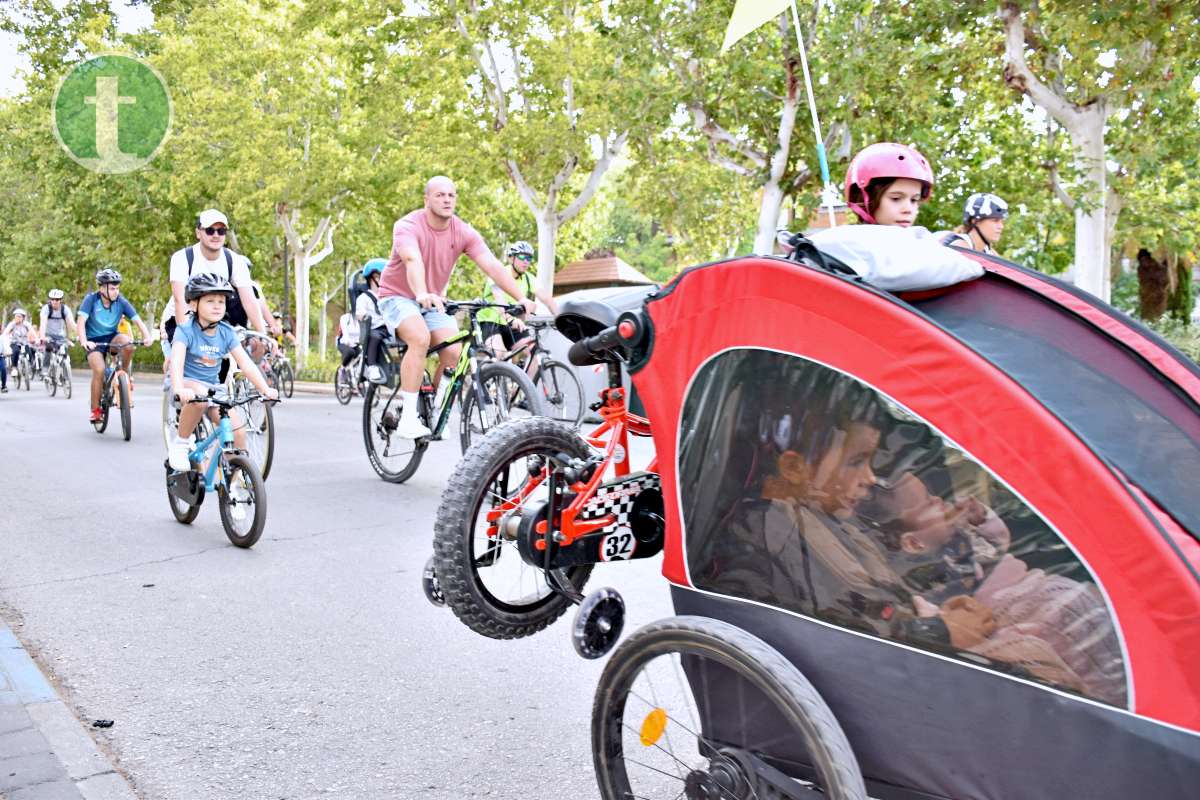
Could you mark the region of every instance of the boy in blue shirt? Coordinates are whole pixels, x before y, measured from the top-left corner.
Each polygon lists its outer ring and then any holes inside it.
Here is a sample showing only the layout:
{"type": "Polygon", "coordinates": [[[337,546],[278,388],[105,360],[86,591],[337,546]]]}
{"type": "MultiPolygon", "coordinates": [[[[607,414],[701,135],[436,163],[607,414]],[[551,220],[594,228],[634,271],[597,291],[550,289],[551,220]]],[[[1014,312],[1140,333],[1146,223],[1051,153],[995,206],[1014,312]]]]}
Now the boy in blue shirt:
{"type": "MultiPolygon", "coordinates": [[[[109,348],[121,348],[120,355],[122,369],[129,373],[132,358],[131,341],[128,336],[118,331],[122,319],[127,318],[140,328],[146,346],[153,344],[153,336],[128,300],[120,295],[121,274],[114,269],[106,267],[95,274],[99,290],[86,296],[80,306],[76,326],[77,335],[87,354],[87,360],[92,372],[90,422],[97,422],[101,415],[99,405],[103,384],[105,356],[109,348]]],[[[132,380],[129,387],[132,394],[132,380]]]]}
{"type": "MultiPolygon", "coordinates": [[[[194,315],[187,323],[176,328],[172,346],[170,368],[171,390],[182,402],[178,432],[168,449],[168,462],[172,469],[189,470],[189,438],[207,406],[189,402],[219,386],[219,368],[225,356],[230,355],[261,394],[272,401],[278,398],[277,392],[269,386],[242,346],[232,326],[222,321],[225,315],[227,298],[233,296],[235,290],[224,277],[210,273],[198,273],[189,278],[184,295],[194,315]]],[[[236,411],[231,411],[236,447],[245,450],[245,432],[236,411]]]]}

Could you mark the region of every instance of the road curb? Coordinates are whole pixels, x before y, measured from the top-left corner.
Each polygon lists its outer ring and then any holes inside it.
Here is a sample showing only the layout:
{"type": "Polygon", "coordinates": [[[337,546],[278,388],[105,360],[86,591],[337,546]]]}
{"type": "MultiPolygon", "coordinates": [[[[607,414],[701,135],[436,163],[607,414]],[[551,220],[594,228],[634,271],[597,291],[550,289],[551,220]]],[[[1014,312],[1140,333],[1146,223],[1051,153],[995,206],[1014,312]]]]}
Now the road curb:
{"type": "Polygon", "coordinates": [[[71,710],[61,699],[40,669],[8,626],[0,621],[0,797],[45,798],[67,798],[83,800],[138,800],[133,789],[101,750],[71,710]]]}

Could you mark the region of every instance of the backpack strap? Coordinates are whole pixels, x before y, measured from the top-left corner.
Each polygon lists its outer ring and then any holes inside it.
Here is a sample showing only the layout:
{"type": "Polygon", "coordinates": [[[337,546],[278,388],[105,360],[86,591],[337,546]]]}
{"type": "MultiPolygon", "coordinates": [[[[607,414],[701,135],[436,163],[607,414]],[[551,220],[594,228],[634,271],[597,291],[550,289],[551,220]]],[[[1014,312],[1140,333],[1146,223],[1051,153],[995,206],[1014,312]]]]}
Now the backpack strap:
{"type": "Polygon", "coordinates": [[[193,247],[189,246],[184,248],[184,252],[187,265],[187,274],[190,279],[194,262],[194,252],[193,247]]]}
{"type": "Polygon", "coordinates": [[[370,299],[374,308],[376,315],[380,314],[378,300],[374,294],[371,289],[366,289],[363,293],[370,299]]]}

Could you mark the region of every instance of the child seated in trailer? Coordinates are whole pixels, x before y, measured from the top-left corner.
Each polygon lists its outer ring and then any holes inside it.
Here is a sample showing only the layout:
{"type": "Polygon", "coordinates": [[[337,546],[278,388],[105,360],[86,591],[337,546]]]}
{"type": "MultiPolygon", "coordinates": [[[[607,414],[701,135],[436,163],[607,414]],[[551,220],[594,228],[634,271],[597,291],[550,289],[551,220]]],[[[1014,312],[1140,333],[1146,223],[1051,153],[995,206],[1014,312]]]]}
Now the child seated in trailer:
{"type": "MultiPolygon", "coordinates": [[[[225,355],[230,355],[261,395],[271,400],[279,398],[276,390],[270,387],[241,344],[233,327],[224,321],[227,297],[233,297],[234,289],[224,277],[210,273],[198,273],[189,278],[184,295],[192,312],[191,320],[176,329],[172,344],[170,368],[170,389],[181,401],[178,431],[168,450],[168,464],[173,469],[183,471],[192,468],[189,460],[190,438],[207,405],[189,402],[215,388],[218,395],[224,394],[217,375],[225,355]]],[[[245,450],[245,428],[236,410],[230,410],[230,419],[234,429],[235,447],[245,450]]],[[[209,413],[216,422],[217,416],[214,408],[209,413]]]]}
{"type": "Polygon", "coordinates": [[[1020,652],[1022,665],[1036,677],[1119,706],[1125,702],[1125,685],[1119,646],[1102,599],[1094,584],[1034,570],[1007,552],[1011,543],[1010,529],[994,511],[972,496],[950,504],[932,492],[913,472],[906,472],[890,486],[876,485],[871,498],[859,507],[859,519],[871,525],[888,553],[890,565],[914,596],[920,614],[933,615],[949,597],[968,595],[988,606],[995,614],[996,632],[971,652],[1007,661],[1020,652]]]}

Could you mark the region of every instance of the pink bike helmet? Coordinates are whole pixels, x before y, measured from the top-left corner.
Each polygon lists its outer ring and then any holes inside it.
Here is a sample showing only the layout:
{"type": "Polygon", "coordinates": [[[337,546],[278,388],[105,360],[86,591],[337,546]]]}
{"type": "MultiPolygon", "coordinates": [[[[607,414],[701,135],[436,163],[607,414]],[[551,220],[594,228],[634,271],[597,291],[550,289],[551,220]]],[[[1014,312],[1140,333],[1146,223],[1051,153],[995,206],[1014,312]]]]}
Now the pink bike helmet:
{"type": "Polygon", "coordinates": [[[874,224],[875,220],[868,207],[867,187],[871,180],[878,178],[907,178],[917,180],[923,184],[922,201],[930,196],[934,180],[931,167],[923,155],[914,149],[902,144],[885,142],[870,145],[856,155],[848,168],[844,189],[844,195],[849,208],[864,221],[874,224]]]}

